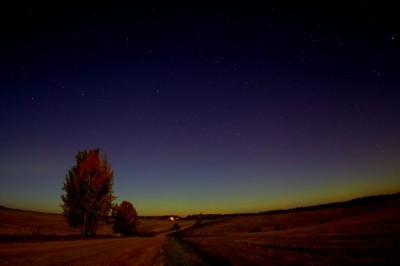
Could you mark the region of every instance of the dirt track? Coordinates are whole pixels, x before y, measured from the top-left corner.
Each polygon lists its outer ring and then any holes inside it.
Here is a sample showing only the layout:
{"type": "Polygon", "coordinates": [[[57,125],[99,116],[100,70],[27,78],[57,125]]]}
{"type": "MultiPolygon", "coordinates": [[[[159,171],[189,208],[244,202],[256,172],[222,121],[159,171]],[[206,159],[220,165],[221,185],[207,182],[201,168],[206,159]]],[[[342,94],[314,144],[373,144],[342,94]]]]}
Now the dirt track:
{"type": "MultiPolygon", "coordinates": [[[[0,243],[0,265],[86,265],[165,265],[163,248],[165,246],[168,235],[171,231],[167,231],[159,234],[154,237],[138,237],[110,239],[95,239],[77,240],[55,241],[27,243],[0,243]]],[[[181,228],[186,230],[193,225],[189,225],[181,228]]]]}
{"type": "Polygon", "coordinates": [[[294,265],[311,263],[315,265],[399,265],[400,198],[388,202],[348,207],[344,207],[270,215],[239,216],[197,226],[183,226],[179,234],[168,236],[171,231],[163,231],[168,225],[157,222],[155,227],[160,233],[154,237],[117,238],[36,242],[0,243],[0,265],[169,265],[294,265]]]}
{"type": "Polygon", "coordinates": [[[0,264],[3,265],[163,265],[161,255],[161,249],[162,245],[165,241],[165,236],[161,237],[147,238],[98,239],[92,240],[79,240],[27,243],[14,243],[0,244],[0,264]]]}

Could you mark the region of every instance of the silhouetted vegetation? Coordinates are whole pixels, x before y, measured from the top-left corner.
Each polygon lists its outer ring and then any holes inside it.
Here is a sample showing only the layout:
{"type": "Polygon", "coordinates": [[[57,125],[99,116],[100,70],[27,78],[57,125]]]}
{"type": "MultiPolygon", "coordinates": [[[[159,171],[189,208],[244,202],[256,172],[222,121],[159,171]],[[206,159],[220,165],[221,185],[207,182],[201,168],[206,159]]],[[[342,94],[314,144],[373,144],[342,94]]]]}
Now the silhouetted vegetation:
{"type": "Polygon", "coordinates": [[[201,221],[198,223],[201,223],[202,220],[215,220],[227,217],[232,216],[232,214],[220,215],[222,214],[205,214],[199,213],[201,214],[189,215],[185,218],[183,219],[188,220],[194,220],[201,221]]]}
{"type": "Polygon", "coordinates": [[[120,233],[124,236],[130,236],[137,235],[137,230],[136,225],[138,221],[138,218],[136,210],[130,202],[124,201],[116,208],[114,216],[113,214],[114,220],[113,231],[116,233],[120,233]]]}
{"type": "Polygon", "coordinates": [[[63,202],[62,206],[64,215],[71,227],[78,228],[82,228],[82,234],[84,237],[89,235],[94,236],[99,225],[99,222],[102,217],[106,217],[110,215],[112,208],[112,202],[114,199],[112,187],[113,185],[113,172],[105,155],[100,156],[100,149],[79,151],[76,156],[76,164],[70,168],[64,182],[63,189],[66,193],[61,195],[63,202]]]}
{"type": "Polygon", "coordinates": [[[343,207],[350,207],[363,205],[374,204],[382,203],[396,198],[400,198],[400,192],[395,194],[385,195],[380,195],[370,196],[353,199],[348,201],[331,203],[318,205],[313,206],[299,207],[283,210],[274,210],[270,211],[260,212],[260,214],[268,214],[266,215],[275,214],[281,214],[291,212],[297,212],[314,210],[318,210],[334,208],[343,207]]]}
{"type": "Polygon", "coordinates": [[[200,221],[199,224],[203,221],[208,220],[216,220],[225,218],[243,216],[264,215],[268,215],[283,214],[293,212],[299,212],[313,210],[318,210],[334,208],[343,207],[349,207],[362,205],[383,203],[384,202],[392,200],[390,199],[400,198],[400,193],[395,193],[397,194],[369,196],[353,199],[348,201],[331,203],[312,206],[306,206],[298,207],[287,209],[283,209],[273,210],[256,213],[243,213],[221,214],[199,214],[189,215],[182,219],[185,220],[195,220],[200,221]]]}
{"type": "Polygon", "coordinates": [[[180,216],[176,215],[162,215],[158,216],[139,216],[140,219],[149,220],[170,220],[171,217],[174,217],[176,220],[181,219],[183,219],[180,216]]]}
{"type": "Polygon", "coordinates": [[[179,224],[175,223],[172,229],[176,231],[180,230],[181,226],[180,228],[179,224]]]}
{"type": "Polygon", "coordinates": [[[249,230],[249,233],[254,233],[263,231],[259,228],[251,228],[253,229],[249,230]]]}

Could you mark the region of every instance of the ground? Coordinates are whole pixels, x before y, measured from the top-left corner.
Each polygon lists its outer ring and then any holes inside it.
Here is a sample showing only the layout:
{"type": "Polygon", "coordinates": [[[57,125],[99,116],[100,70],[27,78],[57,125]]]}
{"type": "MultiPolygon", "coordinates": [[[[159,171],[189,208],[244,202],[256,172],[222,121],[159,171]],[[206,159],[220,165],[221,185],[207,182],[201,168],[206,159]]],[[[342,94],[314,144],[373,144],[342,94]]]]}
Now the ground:
{"type": "Polygon", "coordinates": [[[119,239],[72,240],[62,241],[52,241],[41,243],[20,243],[2,244],[0,255],[1,265],[156,265],[164,239],[160,238],[121,238],[119,239]]]}
{"type": "Polygon", "coordinates": [[[100,238],[83,240],[78,238],[51,240],[47,239],[11,238],[21,232],[36,234],[39,226],[41,234],[50,233],[63,235],[71,233],[60,215],[55,215],[5,210],[0,210],[0,233],[3,237],[0,242],[0,265],[213,265],[400,265],[400,199],[396,198],[387,201],[362,205],[298,211],[271,215],[264,214],[240,216],[197,224],[193,221],[178,221],[182,229],[177,233],[170,231],[174,223],[170,221],[150,220],[142,220],[139,229],[143,232],[151,232],[145,237],[136,237],[124,238],[111,234],[107,235],[107,228],[103,228],[104,235],[100,238]],[[24,222],[22,217],[28,217],[33,223],[24,222]]]}

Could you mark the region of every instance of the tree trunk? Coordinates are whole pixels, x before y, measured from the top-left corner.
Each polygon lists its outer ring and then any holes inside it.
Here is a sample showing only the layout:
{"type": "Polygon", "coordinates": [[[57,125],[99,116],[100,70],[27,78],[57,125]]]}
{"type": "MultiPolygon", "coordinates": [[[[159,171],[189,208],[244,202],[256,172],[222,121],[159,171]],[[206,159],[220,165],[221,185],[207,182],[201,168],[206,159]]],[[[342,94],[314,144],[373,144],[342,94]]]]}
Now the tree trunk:
{"type": "Polygon", "coordinates": [[[86,230],[87,216],[87,207],[88,209],[87,202],[89,194],[89,190],[91,181],[90,175],[88,175],[89,182],[88,183],[87,192],[86,196],[85,201],[84,216],[82,237],[85,238],[86,234],[86,230]]]}
{"type": "Polygon", "coordinates": [[[87,218],[86,207],[85,209],[84,220],[83,224],[82,233],[82,237],[85,238],[86,234],[86,216],[87,218]]]}

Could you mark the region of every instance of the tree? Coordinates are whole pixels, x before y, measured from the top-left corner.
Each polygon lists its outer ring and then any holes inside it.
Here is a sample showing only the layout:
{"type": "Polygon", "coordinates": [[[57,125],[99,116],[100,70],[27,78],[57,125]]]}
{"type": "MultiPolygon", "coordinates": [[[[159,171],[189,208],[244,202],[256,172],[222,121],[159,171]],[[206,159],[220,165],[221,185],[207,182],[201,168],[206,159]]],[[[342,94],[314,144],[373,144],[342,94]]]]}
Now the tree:
{"type": "Polygon", "coordinates": [[[181,227],[180,228],[179,224],[175,223],[172,229],[176,231],[179,231],[181,227]]]}
{"type": "Polygon", "coordinates": [[[113,185],[113,172],[110,166],[106,155],[100,155],[100,149],[88,150],[84,150],[77,153],[76,158],[76,164],[70,168],[65,178],[62,189],[66,193],[61,195],[63,212],[70,226],[76,228],[81,228],[83,237],[90,235],[95,235],[101,218],[102,217],[110,215],[112,208],[112,203],[114,199],[112,187],[113,185]]]}
{"type": "Polygon", "coordinates": [[[137,233],[136,225],[138,221],[138,218],[137,213],[135,209],[131,203],[126,201],[124,201],[116,208],[114,218],[114,224],[113,229],[115,233],[120,233],[125,236],[129,236],[136,235],[137,233]]]}

